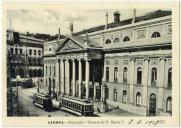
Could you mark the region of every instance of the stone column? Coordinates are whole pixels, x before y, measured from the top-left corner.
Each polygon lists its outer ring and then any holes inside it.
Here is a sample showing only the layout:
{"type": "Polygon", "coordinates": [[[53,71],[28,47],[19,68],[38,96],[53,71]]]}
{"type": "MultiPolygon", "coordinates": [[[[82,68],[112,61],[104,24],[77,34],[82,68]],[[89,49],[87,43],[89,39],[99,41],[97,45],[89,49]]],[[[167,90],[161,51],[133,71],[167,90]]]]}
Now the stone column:
{"type": "Polygon", "coordinates": [[[77,95],[76,94],[76,93],[75,89],[76,91],[75,87],[75,60],[73,58],[72,63],[72,67],[73,65],[72,70],[72,80],[73,92],[73,96],[77,95]]]}
{"type": "Polygon", "coordinates": [[[90,71],[90,66],[89,61],[91,61],[87,59],[86,61],[85,59],[86,63],[86,72],[85,70],[86,76],[85,84],[86,90],[86,99],[90,98],[89,97],[89,77],[90,73],[89,69],[90,71]]]}
{"type": "Polygon", "coordinates": [[[66,90],[66,94],[69,95],[70,95],[70,84],[69,71],[69,61],[68,58],[65,62],[66,71],[65,76],[66,85],[65,86],[66,90]]]}
{"type": "Polygon", "coordinates": [[[81,97],[81,90],[82,76],[82,67],[81,58],[79,61],[79,92],[78,96],[81,97]]]}
{"type": "Polygon", "coordinates": [[[135,71],[135,59],[133,58],[131,58],[129,67],[130,67],[129,73],[130,75],[130,99],[129,103],[132,104],[134,104],[134,102],[133,98],[135,97],[134,94],[134,79],[135,75],[134,77],[135,71]]]}
{"type": "Polygon", "coordinates": [[[158,109],[161,110],[163,109],[163,91],[164,83],[165,77],[164,79],[165,69],[165,59],[166,61],[165,57],[161,57],[163,58],[160,58],[159,67],[159,69],[157,69],[157,73],[158,71],[157,76],[157,81],[159,89],[158,92],[158,98],[157,96],[158,99],[158,103],[157,101],[158,105],[158,109]]]}
{"type": "Polygon", "coordinates": [[[46,75],[47,77],[46,70],[46,61],[44,61],[44,73],[43,71],[44,75],[44,87],[46,87],[46,75]]]}
{"type": "Polygon", "coordinates": [[[145,107],[147,107],[147,103],[148,97],[147,98],[148,93],[147,95],[148,91],[148,82],[149,78],[148,80],[149,76],[149,58],[145,58],[144,60],[143,69],[143,97],[142,95],[143,100],[143,104],[141,104],[145,107]]]}
{"type": "Polygon", "coordinates": [[[94,83],[94,101],[96,98],[96,83],[94,83]]]}
{"type": "Polygon", "coordinates": [[[65,73],[64,64],[64,60],[63,59],[60,61],[61,65],[61,90],[62,94],[65,94],[65,88],[64,84],[65,86],[65,80],[64,82],[65,78],[64,80],[65,76],[64,71],[65,73]]]}
{"type": "Polygon", "coordinates": [[[60,93],[60,89],[59,76],[60,75],[59,72],[59,60],[57,58],[56,63],[56,68],[54,69],[56,69],[55,73],[56,77],[56,85],[55,85],[57,88],[57,93],[60,93]]]}

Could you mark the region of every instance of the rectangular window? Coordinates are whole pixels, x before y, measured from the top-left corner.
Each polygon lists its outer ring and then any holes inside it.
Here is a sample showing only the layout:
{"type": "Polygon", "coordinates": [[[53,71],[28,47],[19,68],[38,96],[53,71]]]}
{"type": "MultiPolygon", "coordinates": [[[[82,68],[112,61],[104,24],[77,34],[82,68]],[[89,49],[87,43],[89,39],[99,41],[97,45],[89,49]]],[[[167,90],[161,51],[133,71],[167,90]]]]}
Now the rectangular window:
{"type": "Polygon", "coordinates": [[[51,65],[50,67],[50,77],[51,75],[51,65]]]}
{"type": "Polygon", "coordinates": [[[142,72],[143,71],[139,70],[137,72],[137,84],[141,84],[142,78],[142,72]]]}
{"type": "Polygon", "coordinates": [[[36,55],[36,50],[34,50],[34,55],[36,55]]]}
{"type": "Polygon", "coordinates": [[[54,65],[54,76],[56,76],[56,70],[54,65]]]}
{"type": "Polygon", "coordinates": [[[116,67],[114,70],[114,82],[116,82],[117,84],[118,80],[118,69],[116,67]]]}
{"type": "Polygon", "coordinates": [[[11,49],[11,53],[13,54],[14,53],[14,49],[12,47],[11,49]]]}
{"type": "Polygon", "coordinates": [[[41,55],[41,51],[39,49],[38,53],[39,57],[41,55]]]}
{"type": "Polygon", "coordinates": [[[22,54],[22,49],[20,49],[20,54],[22,54]]]}
{"type": "Polygon", "coordinates": [[[30,48],[29,53],[29,55],[32,55],[32,50],[30,48]]]}
{"type": "Polygon", "coordinates": [[[106,82],[110,81],[109,80],[109,68],[107,66],[106,71],[106,82]]]}
{"type": "Polygon", "coordinates": [[[168,34],[172,34],[172,25],[168,25],[168,34]]]}
{"type": "Polygon", "coordinates": [[[18,54],[18,48],[15,48],[15,54],[18,54]]]}

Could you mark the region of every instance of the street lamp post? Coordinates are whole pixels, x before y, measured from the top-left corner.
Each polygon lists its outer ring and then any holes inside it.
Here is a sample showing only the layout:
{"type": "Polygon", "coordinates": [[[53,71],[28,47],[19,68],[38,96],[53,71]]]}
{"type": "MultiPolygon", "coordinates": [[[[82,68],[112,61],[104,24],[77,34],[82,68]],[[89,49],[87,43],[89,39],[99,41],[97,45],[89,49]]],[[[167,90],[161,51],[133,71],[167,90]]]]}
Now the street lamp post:
{"type": "Polygon", "coordinates": [[[16,79],[17,91],[17,112],[19,117],[19,100],[18,95],[19,97],[18,92],[18,83],[20,80],[20,76],[18,75],[17,74],[16,79]]]}

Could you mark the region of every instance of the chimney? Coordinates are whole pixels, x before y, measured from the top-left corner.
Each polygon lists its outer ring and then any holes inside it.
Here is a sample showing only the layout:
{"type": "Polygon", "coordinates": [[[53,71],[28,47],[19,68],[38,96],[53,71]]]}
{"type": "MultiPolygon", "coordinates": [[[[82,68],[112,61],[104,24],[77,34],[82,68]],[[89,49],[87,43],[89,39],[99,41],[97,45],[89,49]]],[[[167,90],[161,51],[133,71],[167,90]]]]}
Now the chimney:
{"type": "Polygon", "coordinates": [[[58,40],[60,40],[60,27],[58,30],[58,40]]]}
{"type": "Polygon", "coordinates": [[[69,27],[70,31],[70,34],[73,35],[73,23],[71,22],[69,27]]]}
{"type": "Polygon", "coordinates": [[[106,18],[106,23],[105,30],[107,28],[108,24],[108,12],[106,10],[106,16],[105,14],[106,18]]]}
{"type": "Polygon", "coordinates": [[[133,16],[132,23],[135,23],[136,11],[136,9],[133,9],[133,16]]]}
{"type": "Polygon", "coordinates": [[[114,12],[114,23],[119,23],[120,21],[120,15],[119,11],[115,11],[117,12],[114,12]]]}

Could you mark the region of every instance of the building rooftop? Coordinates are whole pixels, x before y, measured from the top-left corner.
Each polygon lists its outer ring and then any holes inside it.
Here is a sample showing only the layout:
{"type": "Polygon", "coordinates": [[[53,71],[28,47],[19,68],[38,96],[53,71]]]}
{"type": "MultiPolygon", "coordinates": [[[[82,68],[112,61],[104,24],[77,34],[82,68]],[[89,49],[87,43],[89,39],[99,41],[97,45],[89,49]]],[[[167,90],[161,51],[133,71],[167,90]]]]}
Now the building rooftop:
{"type": "Polygon", "coordinates": [[[44,40],[38,39],[36,38],[23,35],[20,34],[20,38],[23,38],[36,41],[40,42],[44,42],[44,40]]]}
{"type": "MultiPolygon", "coordinates": [[[[147,20],[149,20],[162,17],[171,15],[173,13],[170,11],[158,10],[153,12],[147,13],[145,15],[137,17],[135,17],[135,23],[147,20]]],[[[100,31],[105,29],[106,25],[100,25],[100,26],[89,28],[89,29],[74,33],[73,35],[76,36],[83,34],[87,33],[86,32],[90,33],[100,31]]],[[[118,22],[118,23],[113,22],[108,24],[107,27],[107,29],[113,28],[115,27],[127,25],[132,23],[133,18],[131,18],[129,19],[123,20],[118,22]]]]}
{"type": "Polygon", "coordinates": [[[99,43],[94,40],[90,39],[86,39],[88,38],[85,36],[70,36],[70,38],[77,42],[78,42],[82,45],[85,46],[89,46],[91,49],[91,47],[94,48],[98,48],[102,47],[99,43]]]}

